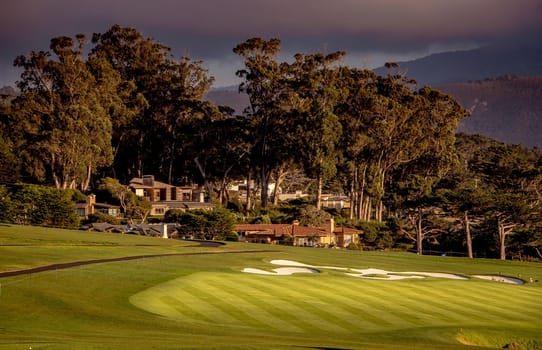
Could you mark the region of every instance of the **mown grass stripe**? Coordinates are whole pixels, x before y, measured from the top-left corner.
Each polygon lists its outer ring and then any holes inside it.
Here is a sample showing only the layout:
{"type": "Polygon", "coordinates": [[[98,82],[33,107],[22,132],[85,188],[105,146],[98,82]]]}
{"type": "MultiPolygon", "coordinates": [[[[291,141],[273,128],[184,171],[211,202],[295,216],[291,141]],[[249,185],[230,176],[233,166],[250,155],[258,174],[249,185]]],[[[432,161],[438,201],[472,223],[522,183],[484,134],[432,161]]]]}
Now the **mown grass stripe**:
{"type": "MultiPolygon", "coordinates": [[[[191,295],[195,304],[189,306],[196,309],[207,317],[211,319],[213,324],[230,325],[244,325],[243,321],[237,318],[229,312],[229,309],[214,296],[208,293],[203,289],[196,286],[192,283],[183,283],[182,287],[182,291],[191,295]]],[[[182,300],[183,304],[187,305],[188,303],[182,300]]],[[[177,289],[174,293],[178,293],[177,289]]]]}
{"type": "Polygon", "coordinates": [[[273,283],[268,283],[274,280],[278,276],[267,276],[267,280],[262,283],[262,279],[257,277],[245,280],[244,286],[250,285],[251,288],[258,290],[266,295],[265,298],[277,308],[286,314],[291,316],[295,321],[298,326],[308,332],[327,331],[333,330],[335,332],[344,332],[344,328],[335,325],[327,321],[316,314],[297,305],[289,291],[285,289],[280,290],[278,295],[268,291],[273,289],[273,283]]]}
{"type": "Polygon", "coordinates": [[[433,299],[441,301],[453,306],[455,310],[462,309],[466,310],[466,317],[473,321],[485,322],[488,321],[495,321],[495,315],[493,312],[484,314],[477,311],[481,308],[487,308],[488,301],[496,298],[503,299],[503,303],[500,309],[501,311],[503,306],[508,309],[505,313],[501,312],[500,315],[503,321],[508,321],[512,318],[529,318],[532,322],[536,322],[540,320],[540,311],[532,307],[538,305],[538,300],[532,300],[531,303],[520,307],[516,304],[511,304],[505,301],[506,299],[513,300],[518,298],[517,290],[509,290],[504,293],[500,288],[485,290],[481,290],[477,284],[467,283],[464,287],[453,289],[452,292],[445,295],[437,289],[433,288],[425,288],[425,293],[434,295],[433,299]],[[475,298],[476,303],[468,301],[475,298]],[[476,299],[476,295],[482,297],[476,299]]]}
{"type": "MultiPolygon", "coordinates": [[[[502,319],[503,315],[498,314],[499,308],[487,304],[487,299],[483,299],[475,300],[472,298],[462,298],[465,302],[460,306],[470,315],[471,319],[477,319],[484,323],[491,322],[497,317],[502,319]]],[[[457,295],[459,295],[465,291],[465,287],[459,287],[456,283],[455,285],[448,281],[447,286],[447,294],[457,301],[457,295]]],[[[404,281],[391,281],[388,283],[398,283],[396,290],[396,293],[403,290],[404,285],[404,281]]],[[[388,293],[385,298],[390,301],[394,298],[393,294],[388,293]]],[[[386,290],[393,291],[393,285],[391,284],[380,291],[386,290]]],[[[422,281],[418,281],[416,282],[408,282],[409,284],[414,283],[422,284],[428,282],[422,281]]],[[[459,305],[456,301],[454,309],[458,309],[459,305]]],[[[414,310],[420,315],[421,315],[419,310],[414,310]]],[[[419,309],[424,310],[423,305],[419,309]]],[[[446,301],[446,298],[442,299],[446,301]]]]}
{"type": "Polygon", "coordinates": [[[300,282],[305,287],[305,281],[301,282],[299,276],[293,279],[273,276],[277,281],[273,283],[266,282],[265,284],[262,283],[259,285],[275,295],[280,295],[285,290],[289,291],[286,297],[290,300],[294,300],[295,304],[307,311],[313,320],[312,315],[316,315],[321,321],[320,322],[326,331],[341,332],[351,332],[359,330],[359,326],[352,322],[355,315],[330,303],[324,299],[310,296],[308,298],[304,287],[301,293],[299,287],[300,282]]]}
{"type": "Polygon", "coordinates": [[[210,295],[214,295],[216,298],[218,303],[224,303],[224,311],[228,312],[246,326],[254,328],[273,328],[279,331],[281,328],[275,325],[269,323],[269,314],[262,312],[260,307],[247,301],[246,298],[242,297],[242,289],[231,287],[231,281],[218,277],[216,277],[211,280],[206,280],[205,286],[198,286],[206,289],[210,295]]]}
{"type": "Polygon", "coordinates": [[[426,311],[434,313],[436,309],[440,310],[439,314],[441,315],[441,322],[445,324],[462,323],[466,322],[475,323],[485,323],[492,320],[490,317],[482,317],[476,310],[471,307],[462,305],[463,304],[457,302],[456,298],[452,298],[450,294],[445,291],[440,290],[438,287],[429,287],[423,284],[420,284],[416,286],[419,292],[427,297],[423,301],[424,305],[428,305],[432,308],[426,308],[426,311]]]}
{"type": "MultiPolygon", "coordinates": [[[[371,327],[375,328],[375,324],[380,325],[384,324],[390,325],[392,324],[383,319],[377,317],[372,314],[380,311],[373,308],[368,305],[359,306],[355,303],[359,301],[346,298],[339,293],[337,293],[337,290],[324,292],[323,284],[315,282],[317,281],[311,278],[303,281],[303,293],[311,295],[314,298],[327,305],[332,305],[337,308],[348,317],[353,317],[351,323],[357,322],[366,327],[371,327]],[[367,312],[372,310],[374,313],[367,312]]],[[[293,284],[288,288],[300,288],[292,282],[293,284]]],[[[329,284],[324,286],[329,289],[329,284]]]]}
{"type": "MultiPolygon", "coordinates": [[[[433,291],[439,289],[438,284],[432,288],[423,289],[423,286],[430,282],[424,282],[418,281],[418,283],[412,283],[407,286],[403,284],[399,285],[396,284],[388,286],[389,290],[402,295],[405,300],[410,300],[413,305],[418,305],[418,309],[413,310],[421,315],[424,315],[428,322],[434,324],[438,323],[444,325],[476,319],[477,314],[472,307],[465,307],[457,303],[450,303],[447,299],[448,293],[442,293],[437,297],[433,291]]],[[[480,318],[480,321],[489,321],[491,318],[480,318]]]]}
{"type": "MultiPolygon", "coordinates": [[[[346,292],[341,288],[335,288],[341,285],[334,284],[334,290],[323,292],[323,284],[318,283],[314,280],[304,282],[303,292],[320,298],[324,297],[327,303],[333,305],[347,315],[352,315],[352,322],[356,322],[358,328],[371,329],[377,329],[388,326],[392,326],[393,324],[387,320],[376,315],[381,311],[370,304],[358,298],[351,298],[346,296],[346,292]]],[[[329,285],[325,284],[325,288],[329,288],[329,285]]]]}
{"type": "MultiPolygon", "coordinates": [[[[194,308],[190,307],[190,304],[181,301],[175,297],[170,295],[166,295],[159,298],[171,310],[176,311],[177,315],[172,317],[174,319],[184,321],[190,320],[193,321],[207,323],[211,323],[214,321],[206,315],[198,311],[200,308],[194,308]]],[[[163,316],[170,317],[168,312],[167,314],[163,314],[163,316]]]]}
{"type": "Polygon", "coordinates": [[[279,308],[269,296],[268,294],[251,286],[250,284],[246,283],[243,285],[244,297],[246,302],[252,304],[259,314],[263,314],[266,320],[266,324],[271,327],[281,329],[287,332],[305,332],[309,330],[296,323],[296,318],[285,309],[283,308],[279,308]]]}
{"type": "Polygon", "coordinates": [[[400,285],[395,284],[391,284],[386,287],[392,295],[400,295],[401,302],[405,304],[412,312],[417,314],[427,324],[433,325],[438,324],[446,325],[458,321],[464,320],[464,317],[450,309],[448,305],[441,303],[435,302],[426,294],[421,294],[412,283],[406,289],[404,284],[400,285]]]}
{"type": "MultiPolygon", "coordinates": [[[[168,306],[176,310],[186,316],[195,321],[207,323],[217,323],[217,317],[221,315],[221,311],[206,300],[201,298],[186,288],[178,288],[170,285],[168,290],[164,291],[168,298],[168,306]]],[[[230,322],[235,321],[230,318],[230,322]]]]}
{"type": "Polygon", "coordinates": [[[383,317],[384,315],[387,319],[391,318],[394,320],[394,324],[404,327],[414,327],[426,325],[426,321],[420,316],[419,309],[414,309],[410,306],[404,305],[403,301],[399,299],[397,295],[392,293],[388,289],[390,281],[379,281],[365,280],[355,281],[353,277],[352,279],[345,278],[343,283],[353,289],[360,290],[364,298],[376,308],[381,310],[383,317]]]}
{"type": "Polygon", "coordinates": [[[417,325],[418,323],[410,321],[405,313],[397,310],[395,306],[374,295],[382,289],[379,287],[372,287],[368,285],[350,282],[346,278],[342,279],[323,282],[325,281],[310,281],[319,285],[321,290],[329,290],[330,293],[341,294],[352,305],[360,305],[356,308],[373,312],[366,312],[366,315],[371,315],[374,320],[374,315],[378,315],[376,319],[378,322],[373,322],[374,328],[382,328],[388,325],[392,327],[412,327],[417,325]]]}
{"type": "MultiPolygon", "coordinates": [[[[458,288],[454,290],[455,296],[463,296],[459,298],[466,306],[478,308],[480,312],[484,312],[489,315],[489,319],[494,320],[498,318],[504,321],[509,320],[518,316],[524,316],[513,310],[510,306],[510,300],[514,300],[515,296],[513,293],[505,292],[505,289],[497,288],[476,288],[470,289],[468,288],[458,288]],[[467,289],[470,293],[466,294],[467,289]]],[[[532,320],[538,320],[536,318],[532,320]]]]}

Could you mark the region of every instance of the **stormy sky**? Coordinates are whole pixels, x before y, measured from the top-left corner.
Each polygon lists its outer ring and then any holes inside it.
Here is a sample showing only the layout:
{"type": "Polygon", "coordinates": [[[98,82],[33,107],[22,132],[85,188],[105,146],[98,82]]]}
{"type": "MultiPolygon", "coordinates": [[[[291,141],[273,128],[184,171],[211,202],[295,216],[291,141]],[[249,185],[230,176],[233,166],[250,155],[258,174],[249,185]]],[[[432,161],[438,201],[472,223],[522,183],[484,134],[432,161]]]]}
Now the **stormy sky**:
{"type": "Polygon", "coordinates": [[[172,48],[173,55],[178,58],[186,55],[202,61],[216,79],[215,86],[233,85],[239,82],[234,73],[242,64],[231,51],[235,45],[251,37],[278,38],[282,40],[282,60],[289,60],[296,53],[331,52],[344,49],[348,54],[345,64],[363,68],[374,68],[388,61],[402,61],[421,57],[438,52],[473,48],[495,43],[517,42],[523,40],[542,40],[542,0],[2,0],[0,6],[0,86],[13,84],[21,72],[11,66],[15,57],[33,50],[47,50],[51,38],[62,35],[71,36],[83,32],[89,37],[96,32],[105,32],[114,24],[132,27],[172,48]]]}

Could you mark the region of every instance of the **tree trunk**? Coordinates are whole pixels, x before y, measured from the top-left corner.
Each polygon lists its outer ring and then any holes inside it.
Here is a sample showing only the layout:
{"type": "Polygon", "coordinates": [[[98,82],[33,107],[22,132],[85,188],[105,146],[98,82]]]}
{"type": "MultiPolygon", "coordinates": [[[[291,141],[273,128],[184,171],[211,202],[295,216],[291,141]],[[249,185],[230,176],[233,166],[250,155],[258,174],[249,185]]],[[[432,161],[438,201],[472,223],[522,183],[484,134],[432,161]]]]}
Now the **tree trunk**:
{"type": "Polygon", "coordinates": [[[500,248],[499,250],[500,252],[500,260],[506,260],[506,248],[505,243],[506,233],[505,228],[503,223],[499,220],[498,223],[499,244],[500,248]]]}
{"type": "Polygon", "coordinates": [[[168,167],[168,184],[172,184],[172,176],[174,160],[173,154],[173,150],[171,150],[170,153],[170,157],[168,167]]]}
{"type": "Polygon", "coordinates": [[[87,191],[90,184],[91,176],[92,175],[91,171],[92,169],[90,163],[87,167],[87,173],[85,178],[81,185],[81,190],[84,194],[87,191]]]}
{"type": "Polygon", "coordinates": [[[472,259],[473,258],[472,239],[470,228],[470,221],[467,210],[464,213],[464,221],[466,237],[466,241],[468,253],[468,257],[472,259]]]}
{"type": "Polygon", "coordinates": [[[364,192],[366,184],[366,177],[367,165],[365,164],[363,168],[363,171],[361,175],[361,183],[359,196],[359,200],[357,212],[357,219],[362,219],[364,214],[363,209],[365,194],[364,192]]]}
{"type": "Polygon", "coordinates": [[[354,209],[356,206],[356,199],[358,195],[355,189],[355,188],[354,184],[355,180],[350,182],[350,208],[348,208],[348,218],[351,220],[355,219],[354,218],[354,209]]]}
{"type": "Polygon", "coordinates": [[[416,234],[417,252],[418,256],[423,254],[423,236],[422,215],[422,209],[418,207],[417,211],[416,234]]]}
{"type": "Polygon", "coordinates": [[[194,160],[204,180],[204,184],[209,195],[209,201],[213,201],[212,200],[213,193],[212,188],[206,176],[206,174],[197,157],[194,160]]]}
{"type": "Polygon", "coordinates": [[[323,180],[321,174],[318,174],[317,181],[317,191],[316,206],[317,210],[320,210],[322,205],[322,194],[323,180]]]}
{"type": "Polygon", "coordinates": [[[245,215],[251,208],[251,188],[252,174],[251,170],[249,170],[247,176],[246,198],[245,209],[245,215]]]}
{"type": "Polygon", "coordinates": [[[262,167],[260,174],[261,186],[261,196],[260,194],[262,208],[267,208],[268,202],[268,175],[264,168],[262,167]]]}
{"type": "Polygon", "coordinates": [[[279,195],[278,191],[280,186],[284,180],[284,179],[288,173],[286,170],[285,172],[281,166],[277,171],[277,173],[274,190],[273,193],[273,205],[278,205],[279,195]]]}

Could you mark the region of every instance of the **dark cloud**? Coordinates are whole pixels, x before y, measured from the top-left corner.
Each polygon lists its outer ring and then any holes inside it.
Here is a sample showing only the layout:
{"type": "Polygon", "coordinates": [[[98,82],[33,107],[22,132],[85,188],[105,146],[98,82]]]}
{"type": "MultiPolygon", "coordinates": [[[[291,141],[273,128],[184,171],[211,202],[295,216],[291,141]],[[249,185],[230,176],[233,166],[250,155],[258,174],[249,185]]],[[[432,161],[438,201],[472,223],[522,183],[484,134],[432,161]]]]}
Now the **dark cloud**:
{"type": "Polygon", "coordinates": [[[151,0],[77,0],[3,0],[0,15],[0,84],[11,81],[5,67],[9,66],[16,55],[26,53],[32,50],[47,49],[50,38],[60,35],[73,35],[81,33],[105,32],[113,23],[133,27],[171,47],[176,57],[187,55],[206,61],[215,75],[227,77],[226,69],[231,76],[238,61],[230,52],[237,43],[254,36],[277,37],[283,41],[284,58],[299,52],[346,50],[354,61],[364,61],[369,66],[386,57],[401,59],[449,49],[467,48],[492,42],[527,35],[538,36],[542,31],[542,0],[408,0],[151,0]]]}

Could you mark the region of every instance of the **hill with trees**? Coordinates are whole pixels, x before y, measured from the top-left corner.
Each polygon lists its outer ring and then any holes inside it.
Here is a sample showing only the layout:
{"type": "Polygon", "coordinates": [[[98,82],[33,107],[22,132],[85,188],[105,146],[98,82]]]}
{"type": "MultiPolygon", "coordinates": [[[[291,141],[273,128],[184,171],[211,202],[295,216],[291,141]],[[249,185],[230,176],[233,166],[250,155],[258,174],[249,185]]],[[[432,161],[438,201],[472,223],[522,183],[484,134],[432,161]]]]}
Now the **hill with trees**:
{"type": "MultiPolygon", "coordinates": [[[[475,49],[434,54],[415,60],[403,62],[397,62],[402,72],[417,80],[420,85],[440,85],[452,83],[459,83],[480,80],[508,75],[527,76],[542,76],[542,45],[539,40],[531,41],[526,39],[522,42],[486,46],[475,49]]],[[[386,67],[382,66],[374,71],[380,75],[386,74],[386,67]]]]}
{"type": "Polygon", "coordinates": [[[510,144],[521,144],[528,147],[542,148],[542,98],[542,77],[520,77],[508,75],[492,79],[487,79],[480,81],[459,83],[442,85],[437,88],[453,96],[467,109],[471,112],[471,116],[461,121],[459,130],[471,134],[482,134],[510,144]]]}

